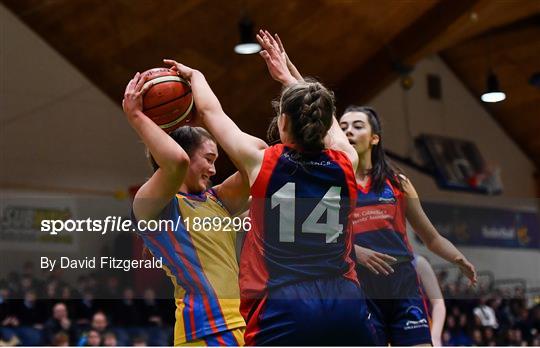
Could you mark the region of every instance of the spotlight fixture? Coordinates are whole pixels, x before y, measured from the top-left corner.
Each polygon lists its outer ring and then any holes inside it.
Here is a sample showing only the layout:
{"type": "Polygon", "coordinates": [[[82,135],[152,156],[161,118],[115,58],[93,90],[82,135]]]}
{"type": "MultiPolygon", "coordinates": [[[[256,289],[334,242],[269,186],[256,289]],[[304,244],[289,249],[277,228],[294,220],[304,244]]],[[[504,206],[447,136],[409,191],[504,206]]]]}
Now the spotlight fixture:
{"type": "Polygon", "coordinates": [[[486,83],[487,85],[486,91],[482,94],[481,99],[483,102],[490,103],[494,103],[502,101],[506,99],[505,93],[499,88],[499,84],[498,79],[494,72],[491,69],[488,74],[486,83]]]}
{"type": "Polygon", "coordinates": [[[253,29],[253,22],[245,15],[239,22],[240,43],[234,47],[234,51],[238,54],[244,54],[244,55],[257,53],[261,50],[261,46],[254,40],[253,29]]]}

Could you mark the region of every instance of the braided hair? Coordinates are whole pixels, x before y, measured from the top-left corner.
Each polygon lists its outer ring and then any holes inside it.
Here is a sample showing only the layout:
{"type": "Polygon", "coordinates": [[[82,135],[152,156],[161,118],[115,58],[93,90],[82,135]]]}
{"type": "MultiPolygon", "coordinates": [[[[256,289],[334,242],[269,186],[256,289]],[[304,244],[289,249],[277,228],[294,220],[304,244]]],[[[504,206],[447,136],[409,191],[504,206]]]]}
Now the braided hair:
{"type": "Polygon", "coordinates": [[[309,79],[294,84],[287,87],[282,91],[280,102],[280,113],[284,113],[290,120],[291,125],[290,130],[295,143],[298,145],[300,150],[304,152],[311,153],[320,152],[325,148],[324,139],[332,124],[333,118],[335,111],[335,102],[333,93],[320,83],[314,80],[309,79]]]}

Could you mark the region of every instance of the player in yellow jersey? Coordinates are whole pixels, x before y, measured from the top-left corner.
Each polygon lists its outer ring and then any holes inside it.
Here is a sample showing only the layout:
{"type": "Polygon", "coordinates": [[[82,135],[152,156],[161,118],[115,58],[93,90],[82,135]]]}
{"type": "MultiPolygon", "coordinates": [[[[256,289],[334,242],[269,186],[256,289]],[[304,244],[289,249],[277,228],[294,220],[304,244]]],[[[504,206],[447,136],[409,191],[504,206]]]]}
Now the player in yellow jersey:
{"type": "Polygon", "coordinates": [[[221,184],[207,190],[210,178],[216,173],[214,163],[218,156],[217,146],[211,135],[202,128],[182,127],[168,135],[142,112],[142,96],[144,92],[144,83],[138,72],[127,86],[124,97],[123,108],[128,121],[148,148],[155,170],[151,178],[140,188],[135,197],[132,217],[134,221],[169,220],[179,224],[157,231],[143,230],[139,231],[146,245],[155,257],[162,259],[163,267],[175,286],[176,316],[174,345],[243,345],[243,334],[245,323],[239,311],[238,266],[235,251],[236,233],[230,224],[231,215],[240,210],[248,199],[249,187],[246,179],[238,171],[221,184]],[[212,223],[203,224],[204,218],[212,223]]]}

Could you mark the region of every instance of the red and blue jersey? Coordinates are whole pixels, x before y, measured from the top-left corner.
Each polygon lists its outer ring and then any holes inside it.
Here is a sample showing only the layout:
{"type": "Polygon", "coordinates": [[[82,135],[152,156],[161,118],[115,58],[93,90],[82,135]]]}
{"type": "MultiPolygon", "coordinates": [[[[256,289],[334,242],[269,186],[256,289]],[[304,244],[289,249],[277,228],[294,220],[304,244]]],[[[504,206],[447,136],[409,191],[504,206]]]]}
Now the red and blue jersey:
{"type": "Polygon", "coordinates": [[[350,256],[352,245],[351,232],[348,225],[349,217],[356,200],[357,192],[354,171],[348,157],[340,151],[328,150],[312,155],[301,154],[293,148],[279,144],[266,149],[260,171],[251,189],[252,201],[250,212],[252,228],[247,234],[242,251],[240,268],[241,310],[245,318],[249,316],[254,300],[262,298],[269,290],[276,289],[284,285],[310,280],[340,276],[357,282],[353,261],[350,256]]]}
{"type": "Polygon", "coordinates": [[[352,227],[354,238],[354,243],[363,247],[394,256],[413,258],[412,249],[409,243],[406,230],[405,199],[403,192],[396,188],[387,180],[381,192],[375,192],[371,186],[371,178],[365,188],[358,184],[358,195],[354,212],[351,216],[352,220],[352,227]]]}

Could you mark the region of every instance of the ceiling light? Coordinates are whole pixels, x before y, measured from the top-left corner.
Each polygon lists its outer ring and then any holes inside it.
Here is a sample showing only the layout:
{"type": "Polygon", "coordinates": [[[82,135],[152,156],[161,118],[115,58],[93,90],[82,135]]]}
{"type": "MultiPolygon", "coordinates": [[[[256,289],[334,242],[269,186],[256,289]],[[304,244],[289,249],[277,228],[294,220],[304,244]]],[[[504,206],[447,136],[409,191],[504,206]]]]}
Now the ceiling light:
{"type": "Polygon", "coordinates": [[[239,22],[240,43],[234,47],[234,51],[238,54],[253,54],[257,53],[261,50],[261,46],[254,40],[253,29],[253,22],[247,17],[243,17],[239,22]]]}
{"type": "Polygon", "coordinates": [[[494,103],[499,102],[505,100],[506,96],[504,92],[500,89],[497,77],[493,71],[491,71],[488,73],[486,85],[487,84],[486,91],[482,94],[481,99],[483,102],[490,103],[494,103]]]}

